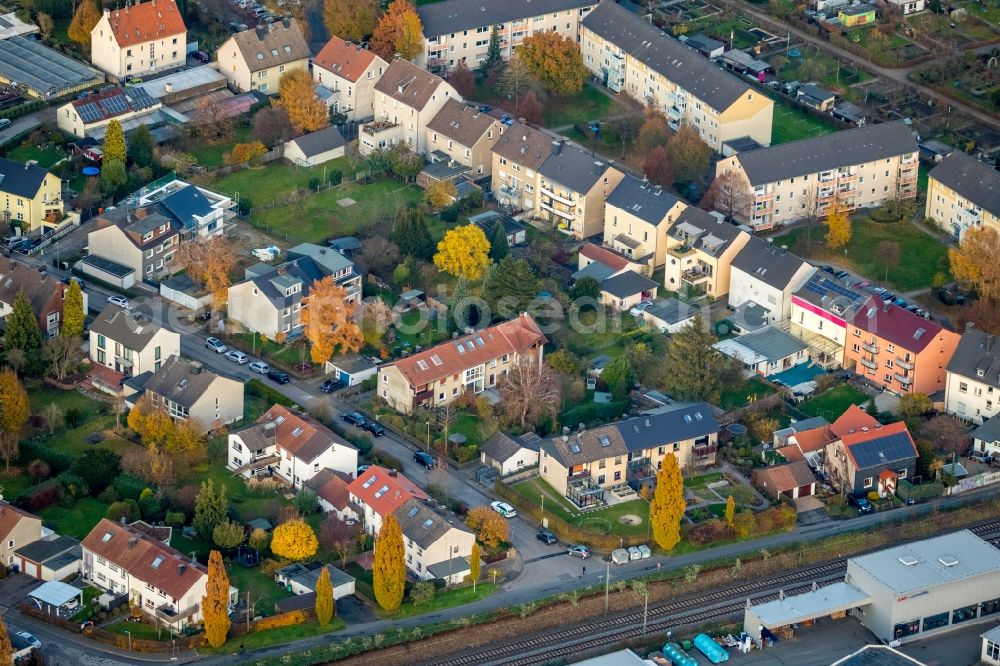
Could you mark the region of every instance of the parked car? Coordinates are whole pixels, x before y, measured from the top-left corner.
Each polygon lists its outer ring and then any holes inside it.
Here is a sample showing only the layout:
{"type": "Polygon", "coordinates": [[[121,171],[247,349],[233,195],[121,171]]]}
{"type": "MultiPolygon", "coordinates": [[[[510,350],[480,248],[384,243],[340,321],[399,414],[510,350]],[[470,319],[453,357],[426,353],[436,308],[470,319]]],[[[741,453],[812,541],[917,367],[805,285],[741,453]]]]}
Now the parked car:
{"type": "Polygon", "coordinates": [[[850,496],[849,503],[857,509],[859,513],[870,513],[874,508],[867,498],[862,497],[850,496]]]}
{"type": "Polygon", "coordinates": [[[368,464],[362,464],[357,467],[357,470],[356,475],[360,475],[366,471],[372,466],[368,464]]]}
{"type": "Polygon", "coordinates": [[[383,435],[385,431],[383,426],[375,421],[367,420],[365,424],[362,426],[364,430],[366,430],[371,433],[373,437],[379,437],[383,435]]]}
{"type": "Polygon", "coordinates": [[[130,309],[130,304],[129,300],[122,296],[118,295],[112,295],[107,298],[107,302],[116,305],[125,309],[130,309]]]}
{"type": "Polygon", "coordinates": [[[290,382],[290,377],[287,372],[281,371],[276,369],[272,369],[267,372],[267,377],[276,383],[284,385],[290,382]]]}
{"type": "Polygon", "coordinates": [[[571,556],[580,557],[581,559],[585,559],[589,557],[591,553],[590,548],[586,546],[582,545],[573,545],[568,548],[567,554],[571,556]]]}
{"type": "Polygon", "coordinates": [[[516,511],[513,507],[506,503],[501,501],[494,501],[489,505],[492,509],[505,518],[512,518],[517,515],[516,511]]]}
{"type": "Polygon", "coordinates": [[[33,648],[38,649],[42,648],[42,643],[38,638],[31,634],[25,631],[20,631],[15,634],[33,648]]]}
{"type": "Polygon", "coordinates": [[[548,545],[554,544],[557,542],[557,538],[551,531],[545,530],[537,532],[536,537],[537,539],[548,545]]]}
{"type": "Polygon", "coordinates": [[[421,465],[428,470],[435,469],[437,466],[437,459],[423,451],[418,451],[414,453],[413,458],[415,462],[421,465]]]}
{"type": "Polygon", "coordinates": [[[652,306],[652,301],[644,300],[639,303],[634,307],[630,309],[630,314],[635,317],[641,316],[645,310],[652,306]]]}
{"type": "Polygon", "coordinates": [[[213,337],[206,338],[205,347],[219,354],[225,353],[228,349],[222,341],[217,338],[213,337]]]}
{"type": "Polygon", "coordinates": [[[198,50],[191,54],[194,59],[204,64],[211,62],[211,56],[207,52],[198,50]]]}
{"type": "Polygon", "coordinates": [[[267,375],[270,371],[270,366],[266,363],[262,361],[254,361],[248,365],[250,371],[263,375],[267,375]]]}
{"type": "Polygon", "coordinates": [[[363,427],[367,420],[364,416],[358,412],[349,412],[341,415],[342,420],[357,427],[363,427]]]}
{"type": "Polygon", "coordinates": [[[243,352],[235,350],[226,351],[225,358],[231,361],[241,365],[247,364],[249,361],[249,356],[243,352]]]}
{"type": "Polygon", "coordinates": [[[331,393],[341,387],[341,382],[337,379],[332,379],[332,378],[324,381],[320,386],[320,391],[323,393],[331,393]]]}
{"type": "Polygon", "coordinates": [[[10,119],[4,118],[0,118],[0,130],[6,129],[10,127],[12,125],[12,121],[10,119]]]}

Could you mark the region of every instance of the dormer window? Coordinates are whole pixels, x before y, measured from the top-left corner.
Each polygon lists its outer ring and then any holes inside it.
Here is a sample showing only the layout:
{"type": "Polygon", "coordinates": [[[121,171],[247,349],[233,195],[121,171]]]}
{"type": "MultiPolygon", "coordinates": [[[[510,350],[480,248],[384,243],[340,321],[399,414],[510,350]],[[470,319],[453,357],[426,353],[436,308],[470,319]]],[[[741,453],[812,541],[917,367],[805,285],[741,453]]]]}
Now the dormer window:
{"type": "Polygon", "coordinates": [[[977,377],[984,377],[985,373],[984,369],[980,368],[977,368],[977,377]]]}

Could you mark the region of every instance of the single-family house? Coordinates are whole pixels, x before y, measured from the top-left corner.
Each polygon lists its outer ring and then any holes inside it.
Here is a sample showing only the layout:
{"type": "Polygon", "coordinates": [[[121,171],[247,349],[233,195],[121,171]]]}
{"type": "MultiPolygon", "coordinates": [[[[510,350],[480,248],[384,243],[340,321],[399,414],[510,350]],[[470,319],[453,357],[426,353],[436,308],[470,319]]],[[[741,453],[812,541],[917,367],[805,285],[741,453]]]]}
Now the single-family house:
{"type": "Polygon", "coordinates": [[[168,177],[144,187],[131,195],[121,206],[129,208],[154,210],[171,219],[179,230],[181,243],[193,239],[201,239],[222,235],[225,231],[225,225],[237,217],[237,204],[235,199],[231,196],[196,185],[174,177],[168,177]]]}
{"type": "Polygon", "coordinates": [[[539,437],[533,433],[527,433],[523,435],[510,435],[502,432],[498,432],[480,446],[480,459],[483,464],[491,466],[504,476],[532,467],[537,467],[539,455],[539,437]]]}
{"type": "Polygon", "coordinates": [[[603,235],[604,245],[627,257],[652,269],[662,267],[667,259],[667,248],[669,244],[666,235],[680,215],[687,207],[686,203],[659,187],[626,174],[606,199],[603,235]]]}
{"type": "Polygon", "coordinates": [[[117,81],[126,80],[131,77],[141,77],[185,66],[187,55],[187,32],[181,11],[175,0],[152,0],[144,3],[136,3],[113,9],[104,9],[103,14],[90,33],[91,63],[108,74],[111,79],[117,81]]]}
{"type": "Polygon", "coordinates": [[[444,579],[446,585],[461,582],[469,574],[470,568],[469,560],[476,535],[460,521],[446,517],[419,499],[411,498],[393,511],[402,531],[406,560],[406,567],[412,577],[418,580],[444,579]]]}
{"type": "MultiPolygon", "coordinates": [[[[837,436],[830,424],[820,417],[813,417],[793,424],[774,433],[774,441],[775,451],[779,454],[788,462],[804,461],[813,469],[819,469],[822,464],[822,459],[827,445],[836,440],[837,436]]],[[[846,414],[846,419],[854,419],[855,415],[850,408],[846,414]]],[[[874,420],[861,410],[856,410],[867,417],[875,424],[874,420]]],[[[844,423],[845,416],[841,416],[837,423],[844,423]]]]}
{"type": "MultiPolygon", "coordinates": [[[[0,320],[4,320],[12,311],[18,295],[23,293],[36,317],[43,337],[52,337],[58,335],[61,330],[65,292],[69,288],[67,284],[46,273],[41,273],[33,267],[5,258],[0,258],[0,320]]],[[[88,295],[83,291],[83,313],[87,312],[88,295]]]]}
{"type": "Polygon", "coordinates": [[[379,367],[377,389],[378,394],[391,408],[409,414],[421,406],[441,407],[467,392],[478,394],[495,387],[504,375],[520,363],[542,364],[543,346],[547,339],[531,316],[524,312],[515,318],[456,339],[450,340],[379,367]]]}
{"type": "Polygon", "coordinates": [[[656,298],[658,283],[637,272],[629,270],[614,275],[605,279],[600,282],[600,303],[619,311],[627,311],[644,301],[650,301],[656,298]]]}
{"type": "Polygon", "coordinates": [[[718,217],[693,206],[683,209],[665,235],[666,253],[664,268],[664,284],[666,289],[691,295],[704,294],[712,298],[719,298],[730,293],[730,288],[733,262],[751,239],[752,235],[718,217]]]}
{"type": "Polygon", "coordinates": [[[142,315],[109,303],[93,321],[89,329],[89,355],[92,362],[109,368],[126,377],[138,376],[146,372],[155,372],[172,357],[180,355],[180,335],[148,320],[142,315]]]}
{"type": "Polygon", "coordinates": [[[894,494],[899,479],[913,480],[916,469],[917,450],[904,422],[897,422],[892,424],[867,427],[841,434],[838,439],[827,445],[824,457],[824,469],[833,486],[846,492],[861,496],[874,491],[883,497],[894,494]]]}
{"type": "Polygon", "coordinates": [[[346,155],[347,144],[337,127],[331,125],[325,128],[290,140],[285,144],[283,156],[290,161],[301,166],[313,167],[346,155]]]}
{"type": "MultiPolygon", "coordinates": [[[[96,216],[96,229],[88,233],[88,246],[89,256],[98,258],[118,266],[132,275],[134,281],[153,280],[169,275],[176,267],[175,260],[180,241],[180,225],[157,206],[134,209],[122,207],[108,209],[96,216]]],[[[100,279],[102,275],[85,262],[82,272],[100,279]]]]}
{"type": "Polygon", "coordinates": [[[14,552],[14,568],[24,574],[45,581],[61,581],[79,574],[82,558],[81,541],[68,536],[53,535],[49,538],[41,539],[20,547],[14,552]]]}
{"type": "Polygon", "coordinates": [[[310,417],[276,404],[258,418],[254,424],[230,433],[228,437],[228,467],[234,474],[247,478],[260,475],[277,476],[297,490],[323,470],[334,470],[353,477],[357,469],[358,449],[336,434],[310,417]]]}
{"type": "Polygon", "coordinates": [[[900,395],[911,392],[931,394],[946,388],[947,367],[960,341],[959,334],[946,329],[937,322],[919,316],[897,305],[873,296],[867,304],[857,312],[848,326],[845,348],[844,364],[870,381],[900,395]]]}
{"type": "MultiPolygon", "coordinates": [[[[141,124],[154,125],[161,123],[161,114],[162,102],[158,99],[151,97],[142,86],[130,86],[126,88],[112,87],[73,100],[59,107],[56,116],[57,126],[61,131],[81,139],[92,140],[98,143],[103,140],[107,126],[114,119],[125,125],[137,127],[141,124]]],[[[91,148],[84,153],[96,159],[100,159],[102,153],[97,148],[91,148]]]]}
{"type": "Polygon", "coordinates": [[[0,205],[3,205],[2,218],[13,228],[20,229],[23,234],[40,229],[43,233],[55,228],[64,218],[64,203],[62,197],[62,179],[54,174],[32,162],[22,163],[0,157],[0,205]]]}
{"type": "Polygon", "coordinates": [[[377,465],[372,465],[351,482],[348,487],[348,495],[354,512],[362,522],[366,532],[371,535],[378,534],[384,518],[398,509],[412,499],[428,500],[429,496],[416,484],[396,470],[383,468],[377,465]]]}
{"type": "Polygon", "coordinates": [[[863,291],[846,286],[843,282],[821,271],[815,271],[805,283],[791,295],[791,307],[788,332],[803,340],[810,347],[812,359],[824,367],[839,367],[843,365],[848,323],[867,302],[870,295],[863,291]]]}
{"type": "Polygon", "coordinates": [[[751,237],[731,262],[728,302],[731,307],[736,308],[748,302],[752,302],[766,310],[768,324],[787,320],[791,311],[791,295],[807,282],[816,269],[810,264],[797,256],[758,237],[751,237]]]}
{"type": "Polygon", "coordinates": [[[316,55],[313,59],[312,67],[313,79],[332,93],[327,103],[338,113],[344,114],[349,122],[364,122],[374,117],[374,90],[375,84],[384,72],[388,65],[383,59],[361,44],[351,42],[333,36],[316,55]]]}
{"type": "Polygon", "coordinates": [[[311,52],[300,27],[295,19],[285,18],[270,24],[264,23],[253,29],[235,33],[220,46],[216,54],[219,71],[225,75],[231,88],[239,92],[250,92],[255,91],[268,95],[278,94],[280,79],[284,73],[297,69],[307,70],[311,52]]]}
{"type": "Polygon", "coordinates": [[[1000,232],[1000,172],[960,150],[954,150],[929,172],[925,215],[958,241],[969,228],[988,227],[1000,232]]]}
{"type": "Polygon", "coordinates": [[[9,569],[18,563],[16,554],[17,550],[42,539],[43,535],[42,519],[7,502],[0,500],[0,562],[9,569]]]}
{"type": "Polygon", "coordinates": [[[492,166],[492,146],[500,134],[502,126],[498,118],[480,110],[477,106],[463,103],[459,99],[449,98],[427,124],[426,150],[431,153],[441,152],[444,161],[453,161],[468,167],[474,178],[490,174],[492,166]]]}
{"type": "Polygon", "coordinates": [[[572,282],[576,282],[586,277],[590,277],[600,282],[606,279],[624,272],[630,271],[642,274],[649,270],[648,266],[638,262],[605,246],[587,242],[578,250],[578,270],[571,275],[572,282]]]}
{"type": "Polygon", "coordinates": [[[816,478],[810,466],[803,460],[756,469],[752,475],[752,483],[767,494],[772,499],[777,500],[783,496],[792,499],[815,495],[816,478]]]}
{"type": "Polygon", "coordinates": [[[319,505],[323,512],[334,512],[342,521],[358,518],[350,503],[348,487],[353,480],[350,474],[330,469],[321,469],[303,485],[317,494],[319,505]]]}
{"type": "Polygon", "coordinates": [[[1000,413],[1000,344],[994,335],[968,325],[946,367],[945,412],[980,425],[1000,413]]]}
{"type": "Polygon", "coordinates": [[[144,394],[149,400],[152,407],[164,409],[174,420],[196,424],[199,431],[203,433],[231,424],[244,417],[244,385],[242,381],[221,375],[206,369],[200,362],[190,361],[179,356],[171,356],[145,379],[142,395],[137,394],[129,400],[134,404],[144,394]]]}
{"type": "Polygon", "coordinates": [[[809,360],[809,348],[802,340],[773,326],[767,326],[735,338],[729,338],[715,343],[714,347],[724,354],[740,362],[744,368],[763,376],[772,376],[809,360]]]}
{"type": "Polygon", "coordinates": [[[318,561],[304,563],[296,562],[279,569],[275,574],[275,582],[296,595],[315,595],[316,586],[324,568],[328,571],[330,584],[332,588],[334,601],[353,594],[355,590],[355,579],[341,570],[318,561]]]}

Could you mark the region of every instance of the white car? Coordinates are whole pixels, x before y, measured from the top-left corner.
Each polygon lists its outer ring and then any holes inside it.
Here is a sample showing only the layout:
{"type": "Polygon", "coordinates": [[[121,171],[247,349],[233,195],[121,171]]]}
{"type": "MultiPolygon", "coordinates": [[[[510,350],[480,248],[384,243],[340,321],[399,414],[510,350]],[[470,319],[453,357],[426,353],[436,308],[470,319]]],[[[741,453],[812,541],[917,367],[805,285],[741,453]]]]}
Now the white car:
{"type": "Polygon", "coordinates": [[[214,337],[210,337],[206,339],[205,346],[209,349],[216,352],[220,354],[225,353],[227,349],[226,345],[222,343],[222,341],[214,337]]]}
{"type": "Polygon", "coordinates": [[[25,631],[20,631],[15,634],[33,648],[38,649],[42,648],[42,643],[38,638],[31,634],[25,631]]]}
{"type": "Polygon", "coordinates": [[[645,300],[639,303],[629,311],[631,315],[637,317],[642,315],[646,309],[652,306],[652,301],[645,300]]]}
{"type": "Polygon", "coordinates": [[[113,295],[108,297],[107,302],[116,305],[125,309],[130,309],[130,304],[129,300],[122,296],[118,295],[113,295]]]}
{"type": "Polygon", "coordinates": [[[516,517],[517,514],[515,509],[507,503],[500,501],[493,501],[490,506],[492,509],[505,518],[511,518],[516,517]]]}
{"type": "Polygon", "coordinates": [[[266,375],[270,370],[270,366],[266,363],[262,361],[254,361],[248,366],[251,371],[262,375],[266,375]]]}
{"type": "Polygon", "coordinates": [[[235,350],[231,350],[225,353],[225,357],[229,360],[238,364],[243,365],[249,363],[249,357],[243,352],[235,350]]]}

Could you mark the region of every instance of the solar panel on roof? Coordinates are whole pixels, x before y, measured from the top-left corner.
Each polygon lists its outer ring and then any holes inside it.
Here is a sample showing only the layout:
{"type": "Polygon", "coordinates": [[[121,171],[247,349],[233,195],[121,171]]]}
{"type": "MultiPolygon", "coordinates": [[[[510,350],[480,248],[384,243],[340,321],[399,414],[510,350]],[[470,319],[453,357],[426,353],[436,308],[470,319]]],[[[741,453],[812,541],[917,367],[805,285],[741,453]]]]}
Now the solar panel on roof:
{"type": "Polygon", "coordinates": [[[859,468],[868,468],[888,463],[900,461],[914,456],[914,450],[906,433],[900,432],[869,441],[855,444],[850,447],[851,453],[856,461],[859,468]]]}
{"type": "Polygon", "coordinates": [[[77,112],[85,123],[95,122],[101,118],[101,113],[96,104],[92,103],[89,103],[78,107],[77,112]]]}

